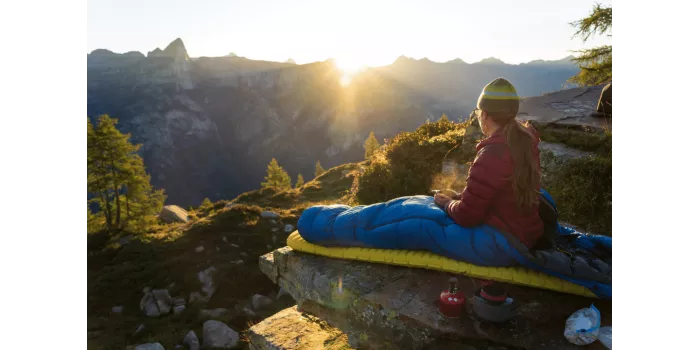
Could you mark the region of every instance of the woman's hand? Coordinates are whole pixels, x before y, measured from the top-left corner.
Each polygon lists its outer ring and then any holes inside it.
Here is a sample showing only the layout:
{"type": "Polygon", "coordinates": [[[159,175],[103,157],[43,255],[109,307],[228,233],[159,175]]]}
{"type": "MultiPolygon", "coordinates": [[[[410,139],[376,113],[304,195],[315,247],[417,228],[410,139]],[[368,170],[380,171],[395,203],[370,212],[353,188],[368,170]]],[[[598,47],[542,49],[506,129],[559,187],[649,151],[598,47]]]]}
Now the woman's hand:
{"type": "Polygon", "coordinates": [[[435,204],[441,208],[445,208],[452,200],[450,197],[440,193],[436,193],[434,197],[435,204]]]}

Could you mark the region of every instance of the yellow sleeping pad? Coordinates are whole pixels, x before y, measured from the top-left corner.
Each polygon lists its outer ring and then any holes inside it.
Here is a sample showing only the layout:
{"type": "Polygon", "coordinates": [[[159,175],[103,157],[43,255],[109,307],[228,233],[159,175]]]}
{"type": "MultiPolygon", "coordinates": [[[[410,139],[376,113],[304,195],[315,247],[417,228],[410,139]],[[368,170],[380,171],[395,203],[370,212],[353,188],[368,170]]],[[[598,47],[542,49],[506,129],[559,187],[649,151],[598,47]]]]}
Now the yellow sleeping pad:
{"type": "Polygon", "coordinates": [[[429,252],[402,250],[369,248],[351,247],[324,247],[307,242],[299,235],[298,231],[294,231],[287,239],[287,245],[294,249],[302,252],[334,258],[346,259],[377,263],[381,263],[401,266],[422,268],[449,272],[466,275],[471,277],[508,283],[594,298],[598,297],[586,288],[553,276],[523,267],[491,267],[479,266],[437,255],[429,252]]]}

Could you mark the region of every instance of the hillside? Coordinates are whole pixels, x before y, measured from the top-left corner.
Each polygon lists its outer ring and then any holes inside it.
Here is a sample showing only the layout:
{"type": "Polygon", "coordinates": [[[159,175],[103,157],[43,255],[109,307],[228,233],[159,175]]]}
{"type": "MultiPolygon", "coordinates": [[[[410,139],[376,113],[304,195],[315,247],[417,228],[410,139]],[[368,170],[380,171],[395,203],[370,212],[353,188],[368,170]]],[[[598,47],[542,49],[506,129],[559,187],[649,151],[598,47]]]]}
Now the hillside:
{"type": "Polygon", "coordinates": [[[538,95],[560,89],[567,79],[579,70],[568,60],[510,65],[494,59],[468,64],[458,60],[443,63],[400,57],[391,65],[369,69],[358,74],[346,88],[339,84],[342,74],[331,61],[304,64],[258,61],[235,56],[190,58],[183,40],[177,39],[163,49],[154,49],[146,55],[138,52],[119,54],[104,50],[96,50],[87,55],[87,114],[92,118],[105,113],[119,120],[120,131],[131,133],[134,142],[143,144],[142,155],[155,187],[165,189],[170,203],[186,206],[198,204],[205,197],[215,200],[230,198],[259,186],[267,163],[274,156],[293,177],[299,172],[309,179],[318,159],[326,168],[362,159],[362,142],[373,129],[380,140],[417,127],[427,119],[436,120],[444,113],[455,120],[469,112],[482,86],[498,75],[506,77],[518,87],[522,96],[538,95]]]}
{"type": "MultiPolygon", "coordinates": [[[[122,349],[126,346],[157,341],[169,349],[182,342],[186,333],[192,329],[201,340],[203,319],[221,319],[247,339],[246,330],[253,324],[293,304],[293,300],[284,296],[277,298],[279,290],[258,268],[258,257],[286,244],[286,238],[304,209],[317,204],[343,203],[351,205],[371,203],[403,195],[422,194],[435,187],[461,189],[467,170],[464,161],[471,158],[473,145],[481,136],[472,122],[456,123],[443,120],[420,126],[416,131],[396,135],[370,160],[333,167],[300,188],[291,190],[261,189],[246,192],[229,201],[218,201],[209,206],[189,210],[190,220],[187,224],[157,225],[144,232],[98,233],[88,236],[88,348],[93,349],[122,349]],[[182,298],[186,305],[183,313],[148,317],[138,307],[147,288],[166,289],[173,299],[182,298]],[[469,145],[464,150],[446,153],[461,143],[465,130],[469,130],[469,145]],[[192,292],[213,291],[209,300],[192,299],[192,292]],[[280,214],[278,219],[263,218],[265,209],[280,214]],[[124,308],[119,314],[111,310],[116,305],[124,308]],[[270,305],[260,304],[260,300],[268,300],[270,305]],[[252,297],[256,294],[272,298],[252,297]]],[[[561,207],[561,220],[590,232],[611,235],[612,202],[612,136],[609,131],[544,123],[536,125],[542,137],[543,183],[561,207]]]]}

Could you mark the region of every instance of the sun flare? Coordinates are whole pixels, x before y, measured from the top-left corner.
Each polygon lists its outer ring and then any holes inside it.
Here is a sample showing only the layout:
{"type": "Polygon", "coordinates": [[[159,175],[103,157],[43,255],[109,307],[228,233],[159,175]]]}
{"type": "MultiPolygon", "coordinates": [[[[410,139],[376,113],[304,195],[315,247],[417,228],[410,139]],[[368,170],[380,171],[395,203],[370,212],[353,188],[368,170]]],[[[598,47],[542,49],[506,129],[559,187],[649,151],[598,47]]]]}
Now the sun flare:
{"type": "Polygon", "coordinates": [[[366,68],[366,65],[361,61],[357,59],[349,57],[340,57],[334,59],[336,67],[341,70],[343,74],[340,80],[340,84],[343,86],[348,86],[351,82],[354,76],[355,75],[366,68]]]}

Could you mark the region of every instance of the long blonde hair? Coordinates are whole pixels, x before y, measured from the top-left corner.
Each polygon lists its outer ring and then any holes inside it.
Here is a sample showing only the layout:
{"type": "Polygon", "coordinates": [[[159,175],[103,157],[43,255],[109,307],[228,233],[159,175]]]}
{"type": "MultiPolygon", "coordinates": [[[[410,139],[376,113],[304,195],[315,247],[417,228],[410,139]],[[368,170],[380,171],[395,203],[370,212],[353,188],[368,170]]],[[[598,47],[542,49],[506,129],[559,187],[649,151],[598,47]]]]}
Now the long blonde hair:
{"type": "Polygon", "coordinates": [[[533,149],[536,138],[528,129],[529,123],[522,123],[518,121],[512,116],[493,116],[489,115],[495,123],[499,125],[508,145],[512,159],[514,163],[514,173],[512,179],[512,184],[518,207],[522,210],[531,208],[537,204],[539,199],[540,167],[533,153],[533,149]]]}

